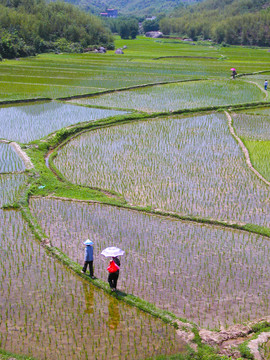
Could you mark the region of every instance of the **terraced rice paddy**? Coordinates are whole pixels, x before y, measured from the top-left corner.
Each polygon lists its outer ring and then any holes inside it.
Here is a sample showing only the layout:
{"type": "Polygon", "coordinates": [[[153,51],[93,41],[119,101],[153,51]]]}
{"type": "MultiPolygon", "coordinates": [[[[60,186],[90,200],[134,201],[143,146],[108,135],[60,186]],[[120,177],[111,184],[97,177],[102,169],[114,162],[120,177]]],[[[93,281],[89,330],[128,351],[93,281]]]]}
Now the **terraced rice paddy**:
{"type": "Polygon", "coordinates": [[[81,122],[92,121],[99,119],[124,113],[119,111],[99,109],[89,108],[57,102],[45,102],[47,103],[33,104],[28,104],[16,106],[5,106],[0,108],[0,138],[26,143],[43,137],[55,131],[67,126],[81,122]]]}
{"type": "Polygon", "coordinates": [[[182,109],[189,109],[223,105],[237,104],[249,102],[262,101],[266,95],[255,85],[243,82],[239,80],[235,81],[227,80],[221,81],[208,81],[188,82],[151,87],[102,95],[95,97],[71,100],[74,103],[85,104],[97,106],[104,106],[116,108],[123,107],[129,109],[134,109],[147,112],[172,111],[182,109]]]}
{"type": "Polygon", "coordinates": [[[118,126],[87,133],[73,140],[60,150],[55,160],[55,164],[69,181],[89,186],[112,190],[122,194],[131,203],[195,216],[270,226],[269,212],[270,208],[269,199],[270,192],[268,187],[263,183],[247,168],[242,151],[235,140],[231,135],[228,128],[227,120],[224,114],[209,114],[183,118],[179,117],[169,118],[118,126]]]}
{"type": "Polygon", "coordinates": [[[260,109],[251,109],[244,112],[240,112],[233,115],[233,121],[236,131],[241,138],[244,142],[250,154],[251,160],[254,166],[266,179],[270,181],[270,165],[269,167],[270,159],[270,108],[262,108],[260,109]]]}
{"type": "Polygon", "coordinates": [[[233,124],[238,135],[244,138],[247,138],[251,140],[256,140],[261,141],[270,140],[270,108],[258,108],[254,109],[246,110],[243,112],[233,113],[233,124]]]}
{"type": "Polygon", "coordinates": [[[24,189],[26,180],[27,180],[27,176],[24,174],[7,174],[1,175],[0,173],[0,207],[7,203],[13,203],[22,191],[24,189]]]}
{"type": "Polygon", "coordinates": [[[23,162],[15,152],[12,147],[8,144],[2,143],[0,141],[0,173],[5,173],[22,171],[26,170],[23,162]]]}
{"type": "MultiPolygon", "coordinates": [[[[106,282],[108,259],[99,254],[105,247],[114,245],[124,249],[118,286],[124,293],[136,295],[149,311],[147,301],[203,327],[216,328],[258,319],[269,314],[269,268],[270,245],[269,239],[252,233],[151,215],[122,208],[122,199],[107,192],[112,191],[122,194],[129,204],[208,219],[215,219],[270,227],[270,188],[255,176],[247,166],[240,146],[230,133],[226,116],[222,112],[158,118],[132,122],[91,131],[75,138],[60,149],[54,163],[69,182],[102,189],[102,193],[81,188],[57,179],[43,163],[38,163],[52,143],[45,138],[57,130],[77,124],[126,113],[118,109],[136,110],[148,113],[248,103],[269,100],[262,84],[269,74],[242,77],[230,81],[230,68],[236,66],[238,74],[269,70],[269,55],[265,49],[226,47],[197,43],[193,45],[170,39],[139,38],[135,40],[116,40],[116,47],[128,46],[120,57],[112,52],[105,54],[46,54],[19,60],[5,60],[0,63],[0,101],[49,97],[55,99],[82,94],[97,94],[107,89],[124,91],[74,100],[74,104],[54,101],[0,107],[0,138],[25,143],[36,140],[35,146],[24,146],[36,167],[30,174],[0,174],[0,206],[11,204],[18,205],[27,183],[32,182],[31,194],[55,194],[67,197],[90,198],[116,204],[120,207],[83,202],[54,200],[50,198],[30,197],[30,210],[53,244],[71,259],[82,265],[84,250],[83,242],[87,237],[94,241],[94,267],[96,276],[106,282]],[[134,85],[172,82],[134,90],[123,90],[134,85]]],[[[1,234],[0,239],[0,348],[44,360],[48,359],[135,360],[185,352],[185,345],[174,328],[118,300],[133,298],[120,292],[117,297],[108,295],[62,265],[38,243],[20,211],[0,209],[1,234]]],[[[269,160],[270,149],[269,128],[270,110],[262,107],[231,114],[236,132],[248,148],[252,163],[266,178],[270,179],[269,160]]],[[[0,172],[24,171],[24,165],[16,158],[8,145],[0,143],[0,172]]]]}
{"type": "MultiPolygon", "coordinates": [[[[159,354],[170,354],[186,350],[184,344],[176,334],[174,329],[136,309],[123,304],[70,273],[68,269],[56,262],[54,258],[47,255],[44,249],[35,240],[30,230],[22,218],[20,212],[0,210],[1,231],[0,244],[0,346],[6,350],[33,356],[41,360],[46,359],[136,359],[143,354],[147,357],[159,354]]],[[[4,192],[1,192],[1,203],[6,202],[2,195],[12,192],[10,185],[15,186],[9,181],[11,177],[1,176],[4,192]]],[[[13,174],[12,179],[18,179],[13,174]]]]}
{"type": "Polygon", "coordinates": [[[119,289],[134,294],[156,304],[160,307],[171,311],[179,316],[188,318],[202,326],[211,328],[250,320],[269,314],[270,298],[268,289],[270,244],[268,239],[253,234],[192,223],[173,220],[108,206],[67,202],[49,199],[31,199],[31,210],[55,245],[76,262],[83,264],[84,248],[83,241],[89,237],[94,241],[95,260],[94,264],[96,276],[106,280],[108,259],[100,255],[101,251],[112,244],[124,249],[126,253],[121,259],[122,263],[119,281],[119,289]]]}

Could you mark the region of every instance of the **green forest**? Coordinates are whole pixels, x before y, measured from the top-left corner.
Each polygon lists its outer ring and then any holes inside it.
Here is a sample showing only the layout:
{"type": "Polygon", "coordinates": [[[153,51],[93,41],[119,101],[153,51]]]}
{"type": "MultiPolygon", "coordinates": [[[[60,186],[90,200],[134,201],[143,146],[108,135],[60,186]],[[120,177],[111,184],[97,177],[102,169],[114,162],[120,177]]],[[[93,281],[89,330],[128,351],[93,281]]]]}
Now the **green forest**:
{"type": "Polygon", "coordinates": [[[11,58],[35,55],[35,54],[50,51],[56,51],[81,52],[85,48],[96,45],[101,45],[107,48],[113,47],[113,37],[110,30],[105,26],[102,20],[77,8],[73,5],[62,2],[57,2],[47,3],[43,0],[0,0],[0,56],[4,58],[11,58]]]}
{"type": "MultiPolygon", "coordinates": [[[[120,17],[116,19],[103,19],[81,9],[77,6],[66,2],[47,2],[43,0],[0,0],[0,58],[12,58],[29,56],[50,51],[78,53],[103,45],[106,49],[114,49],[114,42],[112,33],[118,33],[123,39],[135,38],[138,33],[138,22],[146,18],[139,16],[139,11],[143,8],[138,1],[123,1],[123,6],[133,6],[133,10],[138,9],[137,17],[120,17]]],[[[210,40],[218,44],[229,45],[270,46],[270,0],[204,0],[189,5],[175,1],[175,10],[168,15],[162,13],[153,21],[143,21],[143,27],[143,31],[161,30],[164,35],[190,38],[194,41],[199,40],[210,40]]],[[[169,1],[159,0],[161,9],[169,5],[169,1]]],[[[156,3],[149,0],[143,3],[150,7],[156,3]]],[[[95,1],[90,1],[89,6],[95,5],[95,1]]]]}
{"type": "Polygon", "coordinates": [[[159,25],[162,32],[166,35],[175,35],[188,37],[194,40],[204,39],[210,39],[218,43],[232,44],[236,45],[265,46],[270,46],[270,4],[269,0],[206,0],[206,1],[187,7],[179,7],[170,17],[166,17],[161,20],[159,25]]]}
{"type": "Polygon", "coordinates": [[[108,8],[116,8],[121,16],[127,15],[140,16],[150,16],[159,14],[161,12],[168,13],[172,11],[179,6],[185,6],[203,0],[66,0],[66,1],[76,5],[85,10],[97,14],[104,11],[108,8]]]}

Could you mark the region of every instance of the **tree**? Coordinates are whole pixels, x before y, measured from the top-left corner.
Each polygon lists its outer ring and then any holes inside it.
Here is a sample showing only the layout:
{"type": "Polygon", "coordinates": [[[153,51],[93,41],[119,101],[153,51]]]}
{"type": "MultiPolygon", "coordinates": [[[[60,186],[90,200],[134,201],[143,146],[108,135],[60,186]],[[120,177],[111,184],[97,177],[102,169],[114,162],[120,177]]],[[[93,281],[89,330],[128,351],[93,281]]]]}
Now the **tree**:
{"type": "Polygon", "coordinates": [[[139,30],[138,23],[135,19],[130,19],[132,20],[123,20],[119,21],[118,30],[118,32],[121,38],[123,39],[127,39],[132,38],[130,39],[135,39],[137,35],[139,30]]]}

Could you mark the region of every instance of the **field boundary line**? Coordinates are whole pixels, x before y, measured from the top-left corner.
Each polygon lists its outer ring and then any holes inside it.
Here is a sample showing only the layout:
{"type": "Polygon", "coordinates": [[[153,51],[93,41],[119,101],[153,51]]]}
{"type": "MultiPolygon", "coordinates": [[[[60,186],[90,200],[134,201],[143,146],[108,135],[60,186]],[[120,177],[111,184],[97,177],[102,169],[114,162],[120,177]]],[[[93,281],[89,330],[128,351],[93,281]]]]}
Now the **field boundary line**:
{"type": "Polygon", "coordinates": [[[20,157],[24,164],[27,170],[34,168],[34,166],[32,162],[28,156],[21,148],[19,144],[15,142],[11,142],[10,144],[17,154],[20,157]]]}
{"type": "Polygon", "coordinates": [[[217,60],[220,58],[218,57],[212,57],[196,56],[160,56],[162,57],[152,58],[152,60],[168,59],[167,58],[171,59],[176,58],[181,58],[198,59],[210,59],[217,60]]]}
{"type": "Polygon", "coordinates": [[[248,168],[261,180],[267,185],[270,186],[270,182],[263,177],[253,166],[250,159],[249,153],[247,149],[241,139],[236,134],[232,124],[232,118],[228,112],[226,111],[225,111],[228,121],[229,129],[232,135],[236,140],[240,146],[244,154],[248,168]]]}
{"type": "Polygon", "coordinates": [[[268,73],[270,72],[270,68],[269,70],[264,70],[251,73],[242,73],[238,75],[235,76],[237,77],[250,76],[259,74],[268,73]]]}
{"type": "Polygon", "coordinates": [[[50,98],[33,98],[31,99],[22,99],[12,100],[8,100],[0,101],[0,106],[2,105],[15,104],[37,102],[50,101],[54,100],[50,98]]]}
{"type": "Polygon", "coordinates": [[[87,97],[91,97],[98,96],[111,93],[118,92],[126,91],[130,90],[143,88],[148,87],[152,87],[160,85],[174,84],[195,81],[193,82],[204,81],[209,81],[209,79],[204,79],[200,78],[198,79],[187,79],[183,80],[167,81],[163,82],[151,83],[136,85],[128,87],[121,88],[115,89],[110,89],[100,92],[93,93],[89,94],[76,95],[68,97],[64,97],[56,98],[56,100],[65,101],[71,100],[74,99],[78,99],[87,97]]]}

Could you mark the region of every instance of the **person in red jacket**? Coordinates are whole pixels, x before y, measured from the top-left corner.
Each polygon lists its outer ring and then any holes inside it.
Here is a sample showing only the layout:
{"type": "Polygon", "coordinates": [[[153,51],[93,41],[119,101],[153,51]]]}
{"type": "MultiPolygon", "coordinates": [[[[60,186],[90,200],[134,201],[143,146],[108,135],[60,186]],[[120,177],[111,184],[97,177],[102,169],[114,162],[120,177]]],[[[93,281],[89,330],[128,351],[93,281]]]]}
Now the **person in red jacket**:
{"type": "Polygon", "coordinates": [[[110,261],[109,267],[107,269],[109,272],[108,280],[110,287],[112,291],[116,291],[117,283],[119,275],[120,263],[120,259],[119,261],[118,257],[113,257],[110,261]]]}

